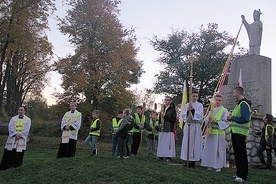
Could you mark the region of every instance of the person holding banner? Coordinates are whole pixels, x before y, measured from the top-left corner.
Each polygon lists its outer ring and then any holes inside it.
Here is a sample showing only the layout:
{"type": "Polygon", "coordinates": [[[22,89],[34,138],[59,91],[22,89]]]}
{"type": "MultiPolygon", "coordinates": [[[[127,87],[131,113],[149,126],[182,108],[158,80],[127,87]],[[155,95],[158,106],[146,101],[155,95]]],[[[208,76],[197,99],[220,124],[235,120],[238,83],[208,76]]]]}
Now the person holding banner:
{"type": "Polygon", "coordinates": [[[202,132],[201,127],[200,125],[203,118],[203,105],[199,102],[197,101],[199,97],[199,93],[196,91],[192,91],[190,103],[187,103],[184,110],[181,115],[182,117],[185,121],[186,122],[184,126],[183,133],[183,137],[181,150],[181,154],[180,158],[183,160],[191,161],[188,163],[190,167],[195,167],[195,163],[196,161],[200,161],[202,152],[202,132]],[[188,130],[190,127],[190,134],[189,134],[188,130]]]}
{"type": "Polygon", "coordinates": [[[77,106],[78,105],[74,102],[71,102],[70,105],[70,111],[66,112],[63,117],[61,122],[61,126],[62,134],[61,141],[58,152],[57,157],[58,158],[69,157],[73,157],[75,156],[76,148],[76,143],[79,129],[80,129],[82,118],[82,114],[78,111],[76,110],[77,106]]]}
{"type": "Polygon", "coordinates": [[[164,112],[161,112],[161,125],[160,123],[161,132],[159,132],[158,143],[157,154],[157,158],[158,156],[161,161],[165,157],[167,162],[171,162],[172,157],[175,157],[175,144],[174,129],[176,121],[176,113],[175,106],[172,102],[172,101],[171,97],[166,96],[165,99],[165,105],[164,112]]]}
{"type": "Polygon", "coordinates": [[[218,94],[214,96],[214,102],[210,102],[215,104],[214,105],[214,109],[210,111],[205,119],[205,124],[211,127],[208,132],[205,139],[205,142],[202,155],[201,166],[206,167],[208,167],[208,170],[215,170],[215,172],[221,172],[221,168],[226,167],[226,153],[225,134],[224,130],[229,127],[229,122],[227,121],[227,117],[229,113],[227,109],[223,107],[223,97],[218,94]],[[213,116],[212,118],[212,114],[213,112],[213,116]]]}
{"type": "Polygon", "coordinates": [[[8,138],[7,139],[4,152],[0,166],[0,170],[5,170],[9,168],[13,168],[18,167],[22,165],[24,153],[26,149],[27,141],[31,125],[31,120],[25,114],[25,109],[22,105],[18,110],[18,115],[11,118],[11,119],[8,126],[9,134],[8,138]]]}

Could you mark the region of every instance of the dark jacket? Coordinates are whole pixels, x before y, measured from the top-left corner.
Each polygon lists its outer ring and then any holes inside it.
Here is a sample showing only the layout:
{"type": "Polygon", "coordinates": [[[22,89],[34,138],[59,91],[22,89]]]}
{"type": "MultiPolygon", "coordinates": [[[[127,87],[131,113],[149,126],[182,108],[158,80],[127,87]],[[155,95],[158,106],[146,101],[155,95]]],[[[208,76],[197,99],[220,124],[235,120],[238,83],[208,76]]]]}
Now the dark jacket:
{"type": "Polygon", "coordinates": [[[164,115],[164,119],[163,132],[174,132],[174,126],[176,122],[176,113],[175,106],[172,102],[169,107],[166,111],[164,115]]]}
{"type": "Polygon", "coordinates": [[[273,127],[269,126],[270,125],[274,126],[272,124],[272,122],[268,122],[266,123],[265,123],[263,127],[261,132],[257,132],[256,134],[258,135],[262,135],[261,136],[260,144],[263,146],[271,146],[271,142],[273,134],[273,127]],[[267,127],[268,135],[268,139],[266,142],[265,137],[265,133],[267,127]]]}
{"type": "Polygon", "coordinates": [[[125,116],[123,120],[116,133],[117,136],[122,138],[126,138],[126,137],[128,134],[129,130],[131,130],[133,128],[134,120],[132,117],[133,116],[125,116]]]}

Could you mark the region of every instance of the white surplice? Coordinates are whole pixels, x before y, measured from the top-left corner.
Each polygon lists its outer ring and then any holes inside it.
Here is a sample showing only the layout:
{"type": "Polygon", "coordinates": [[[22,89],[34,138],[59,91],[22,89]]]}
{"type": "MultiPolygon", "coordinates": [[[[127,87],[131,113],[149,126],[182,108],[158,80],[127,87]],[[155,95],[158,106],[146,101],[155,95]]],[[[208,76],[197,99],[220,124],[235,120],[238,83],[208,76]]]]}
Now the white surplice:
{"type": "MultiPolygon", "coordinates": [[[[192,116],[193,123],[190,124],[190,128],[189,147],[189,161],[198,161],[201,159],[202,147],[202,139],[201,122],[203,118],[203,105],[200,103],[196,101],[197,102],[192,102],[192,104],[195,110],[195,112],[192,116]]],[[[183,160],[187,160],[188,142],[188,125],[187,121],[188,119],[187,114],[187,110],[189,106],[189,104],[190,103],[186,104],[185,109],[181,115],[182,117],[186,122],[183,129],[183,136],[180,159],[181,158],[183,160]]]]}
{"type": "MultiPolygon", "coordinates": [[[[225,135],[219,135],[213,134],[211,135],[207,134],[205,140],[202,156],[201,166],[208,167],[216,169],[220,169],[224,167],[226,167],[226,152],[225,135]]],[[[218,124],[219,130],[223,130],[227,128],[229,126],[229,122],[227,121],[227,117],[229,113],[227,109],[224,109],[223,113],[222,114],[221,121],[218,121],[218,124]]],[[[222,106],[214,108],[214,114],[215,116],[220,109],[220,108],[224,108],[222,106]]],[[[210,113],[209,113],[205,120],[205,124],[208,124],[209,120],[209,117],[210,113]]]]}

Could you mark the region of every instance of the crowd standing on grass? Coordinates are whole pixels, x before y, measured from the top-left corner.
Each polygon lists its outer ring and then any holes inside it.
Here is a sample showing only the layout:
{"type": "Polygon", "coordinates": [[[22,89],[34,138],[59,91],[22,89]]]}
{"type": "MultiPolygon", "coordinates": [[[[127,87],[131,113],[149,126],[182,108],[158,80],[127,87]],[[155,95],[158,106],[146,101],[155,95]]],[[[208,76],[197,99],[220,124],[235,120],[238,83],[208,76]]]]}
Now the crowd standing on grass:
{"type": "MultiPolygon", "coordinates": [[[[186,166],[195,167],[195,162],[201,162],[201,166],[207,167],[207,170],[221,172],[222,168],[226,167],[226,157],[225,130],[227,127],[232,134],[232,143],[234,152],[236,167],[236,174],[233,178],[235,182],[242,183],[247,180],[248,172],[248,164],[246,148],[246,138],[249,133],[251,114],[251,102],[244,97],[244,89],[240,86],[236,86],[233,91],[233,96],[236,98],[237,102],[232,113],[229,113],[227,109],[223,107],[223,97],[220,95],[214,95],[214,107],[205,117],[204,122],[208,127],[204,147],[202,141],[202,131],[200,125],[204,117],[202,104],[198,102],[199,92],[193,91],[190,97],[191,101],[187,103],[184,110],[181,115],[185,123],[183,130],[183,137],[180,158],[185,161],[186,166]]],[[[172,162],[172,158],[176,156],[175,149],[175,138],[174,131],[176,127],[176,111],[171,97],[165,96],[164,105],[159,115],[157,112],[152,112],[151,117],[147,120],[142,106],[137,106],[137,112],[131,115],[131,109],[126,109],[118,112],[117,116],[113,118],[110,124],[110,129],[112,133],[112,141],[111,156],[124,159],[137,155],[142,138],[142,131],[144,128],[147,132],[147,155],[152,156],[156,156],[161,160],[165,159],[166,162],[172,162]],[[129,152],[128,146],[130,138],[132,136],[131,152],[129,152]]],[[[18,110],[18,115],[12,117],[9,123],[9,135],[6,142],[4,152],[0,166],[0,170],[17,167],[22,165],[31,125],[31,120],[25,114],[25,109],[22,105],[18,110]]],[[[81,112],[77,111],[77,103],[70,102],[70,111],[65,113],[61,121],[61,129],[62,133],[61,140],[58,151],[57,158],[70,157],[75,157],[77,139],[82,120],[82,116],[81,112]]],[[[258,148],[258,156],[262,164],[261,168],[271,170],[272,158],[271,154],[273,147],[275,150],[275,128],[272,123],[273,117],[271,114],[267,114],[263,117],[264,125],[261,132],[254,131],[256,135],[261,135],[260,145],[258,148]],[[267,160],[264,159],[263,152],[266,150],[267,160]]],[[[99,117],[100,113],[97,109],[92,112],[92,118],[89,134],[85,140],[90,152],[90,156],[97,156],[97,149],[96,144],[100,135],[102,123],[99,117]]]]}

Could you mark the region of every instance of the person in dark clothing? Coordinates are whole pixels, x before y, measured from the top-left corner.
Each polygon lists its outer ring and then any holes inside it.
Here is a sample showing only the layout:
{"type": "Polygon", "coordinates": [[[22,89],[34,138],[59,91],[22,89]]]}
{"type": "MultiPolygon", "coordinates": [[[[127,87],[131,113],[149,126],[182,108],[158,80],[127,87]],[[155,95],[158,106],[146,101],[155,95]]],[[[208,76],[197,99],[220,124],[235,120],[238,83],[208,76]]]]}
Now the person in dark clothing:
{"type": "Polygon", "coordinates": [[[232,113],[232,114],[227,117],[227,120],[230,121],[230,132],[232,132],[232,141],[234,152],[235,160],[237,171],[237,175],[233,177],[235,182],[242,183],[247,179],[248,173],[248,164],[246,146],[246,137],[248,136],[249,132],[251,116],[251,105],[252,103],[243,96],[244,94],[244,89],[240,86],[236,86],[233,91],[233,96],[237,99],[237,103],[232,113]]]}
{"type": "Polygon", "coordinates": [[[258,131],[257,130],[256,135],[261,135],[260,146],[259,146],[257,151],[257,155],[259,158],[262,165],[260,168],[264,169],[271,170],[272,160],[272,151],[271,140],[274,132],[274,128],[272,124],[273,117],[271,114],[267,114],[263,117],[264,125],[262,131],[258,131]],[[267,158],[267,162],[266,163],[263,155],[263,151],[266,151],[267,158]]]}
{"type": "Polygon", "coordinates": [[[164,156],[165,157],[167,162],[171,162],[171,158],[176,156],[175,155],[175,144],[174,129],[176,121],[176,113],[175,106],[172,102],[172,101],[171,97],[166,96],[165,99],[165,105],[164,114],[161,114],[161,122],[160,127],[162,131],[159,134],[158,141],[157,156],[162,161],[164,156]]]}
{"type": "Polygon", "coordinates": [[[144,127],[145,120],[146,120],[145,116],[143,112],[143,107],[141,106],[137,106],[137,113],[135,113],[133,114],[133,118],[135,122],[134,126],[132,130],[133,134],[132,133],[132,138],[133,142],[132,142],[130,155],[137,155],[138,150],[141,142],[142,131],[141,131],[144,127]]]}
{"type": "Polygon", "coordinates": [[[116,133],[116,134],[118,138],[118,153],[119,151],[120,155],[116,157],[118,158],[128,158],[127,154],[126,145],[126,138],[128,134],[129,130],[131,130],[133,128],[134,120],[131,115],[131,110],[129,109],[125,109],[123,112],[124,119],[123,120],[116,133]]]}

